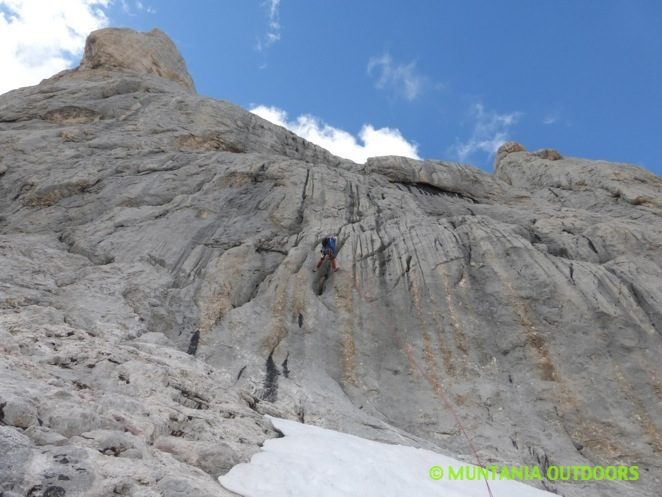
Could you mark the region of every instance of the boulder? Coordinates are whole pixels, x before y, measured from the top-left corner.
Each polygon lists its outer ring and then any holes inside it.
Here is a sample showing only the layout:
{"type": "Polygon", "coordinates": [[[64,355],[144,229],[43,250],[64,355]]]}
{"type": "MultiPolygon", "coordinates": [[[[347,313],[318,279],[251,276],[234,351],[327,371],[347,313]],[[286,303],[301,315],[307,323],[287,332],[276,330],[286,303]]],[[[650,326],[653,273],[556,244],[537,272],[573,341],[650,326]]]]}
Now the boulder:
{"type": "Polygon", "coordinates": [[[77,71],[118,71],[154,75],[177,82],[189,91],[195,91],[193,81],[187,70],[185,63],[174,44],[167,35],[157,28],[145,33],[140,33],[130,29],[106,28],[94,32],[88,36],[85,47],[84,56],[77,71]]]}
{"type": "Polygon", "coordinates": [[[513,141],[508,141],[500,146],[497,151],[494,163],[494,170],[496,171],[501,160],[508,155],[512,153],[523,152],[527,152],[523,145],[513,141]]]}

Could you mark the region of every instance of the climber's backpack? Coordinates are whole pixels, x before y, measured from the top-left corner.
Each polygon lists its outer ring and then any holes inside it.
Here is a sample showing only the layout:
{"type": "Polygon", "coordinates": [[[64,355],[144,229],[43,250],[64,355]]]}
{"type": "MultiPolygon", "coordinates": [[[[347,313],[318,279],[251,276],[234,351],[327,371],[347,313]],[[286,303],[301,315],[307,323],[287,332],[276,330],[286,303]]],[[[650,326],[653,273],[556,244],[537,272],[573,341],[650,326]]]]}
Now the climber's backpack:
{"type": "Polygon", "coordinates": [[[328,238],[327,241],[327,247],[331,249],[333,251],[333,255],[335,255],[336,251],[336,242],[335,238],[328,238]]]}

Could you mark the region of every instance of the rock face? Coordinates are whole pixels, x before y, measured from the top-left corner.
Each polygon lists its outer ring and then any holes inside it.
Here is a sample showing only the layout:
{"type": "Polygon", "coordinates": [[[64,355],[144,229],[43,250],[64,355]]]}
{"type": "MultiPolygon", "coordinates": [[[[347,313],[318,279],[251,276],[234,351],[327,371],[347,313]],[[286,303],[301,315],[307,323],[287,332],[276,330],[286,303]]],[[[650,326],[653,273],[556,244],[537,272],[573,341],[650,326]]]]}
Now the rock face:
{"type": "Polygon", "coordinates": [[[496,153],[495,163],[495,167],[498,165],[502,158],[506,156],[511,153],[518,152],[526,152],[526,149],[520,144],[516,142],[510,141],[501,145],[498,149],[496,153]]]}
{"type": "Polygon", "coordinates": [[[238,461],[246,460],[266,438],[279,436],[262,414],[295,419],[380,440],[435,449],[474,462],[454,417],[456,412],[485,464],[637,464],[640,482],[545,482],[546,488],[568,496],[654,496],[660,486],[662,374],[660,358],[662,322],[662,179],[636,167],[568,158],[552,153],[528,153],[520,146],[499,155],[494,175],[456,163],[381,157],[359,167],[233,105],[195,95],[181,59],[163,34],[106,30],[92,35],[81,68],[0,97],[0,448],[0,490],[5,495],[229,496],[215,480],[238,461]],[[338,233],[340,273],[312,273],[323,234],[338,233]]]}
{"type": "Polygon", "coordinates": [[[138,33],[129,29],[107,28],[92,33],[87,39],[83,59],[77,71],[81,72],[92,71],[122,71],[139,74],[153,74],[180,83],[184,88],[194,91],[193,81],[188,72],[184,61],[173,43],[162,31],[155,29],[147,33],[138,33]]]}

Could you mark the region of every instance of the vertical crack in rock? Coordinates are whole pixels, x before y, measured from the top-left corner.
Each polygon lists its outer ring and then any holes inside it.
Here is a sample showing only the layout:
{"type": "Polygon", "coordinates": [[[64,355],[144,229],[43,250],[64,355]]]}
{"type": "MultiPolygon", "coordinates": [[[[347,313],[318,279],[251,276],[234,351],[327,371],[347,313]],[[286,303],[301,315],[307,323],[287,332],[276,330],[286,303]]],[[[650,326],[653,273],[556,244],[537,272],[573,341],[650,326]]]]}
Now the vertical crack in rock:
{"type": "Polygon", "coordinates": [[[200,331],[196,330],[192,335],[189,344],[188,348],[187,353],[194,356],[196,355],[199,342],[200,335],[200,331]]]}
{"type": "Polygon", "coordinates": [[[306,175],[303,188],[302,190],[301,199],[300,205],[297,214],[297,223],[296,221],[297,226],[301,226],[303,222],[304,216],[304,212],[307,195],[307,187],[309,182],[310,174],[310,170],[308,167],[306,170],[306,175]]]}
{"type": "Polygon", "coordinates": [[[356,207],[355,218],[358,222],[360,220],[362,216],[361,207],[361,202],[360,187],[358,183],[354,186],[356,186],[356,207]]]}
{"type": "Polygon", "coordinates": [[[245,364],[240,370],[237,375],[235,382],[236,383],[242,376],[247,367],[245,364]]]}
{"type": "Polygon", "coordinates": [[[275,364],[273,357],[273,349],[266,360],[266,374],[263,386],[262,400],[273,402],[277,401],[278,381],[278,376],[281,374],[275,364]]]}
{"type": "Polygon", "coordinates": [[[346,199],[347,197],[345,218],[348,225],[359,221],[361,217],[359,208],[360,202],[360,194],[359,185],[348,181],[345,189],[346,199]]]}
{"type": "MultiPolygon", "coordinates": [[[[538,449],[533,447],[529,447],[529,453],[536,459],[538,467],[540,468],[542,474],[547,474],[547,471],[550,465],[549,457],[546,452],[542,449],[538,449]]],[[[552,484],[548,482],[543,479],[542,483],[544,488],[548,491],[556,493],[556,487],[552,484]]]]}
{"type": "Polygon", "coordinates": [[[355,200],[354,197],[354,192],[352,183],[348,181],[345,190],[347,200],[346,205],[345,213],[346,223],[353,223],[353,212],[355,200]]]}
{"type": "MultiPolygon", "coordinates": [[[[410,255],[408,255],[406,259],[406,264],[405,273],[409,273],[409,272],[411,268],[411,264],[412,256],[410,255]]],[[[436,242],[436,239],[435,240],[436,242]]]]}
{"type": "Polygon", "coordinates": [[[463,250],[463,254],[465,258],[465,264],[469,266],[472,262],[472,247],[471,243],[466,243],[468,244],[462,244],[461,246],[463,250]]]}
{"type": "Polygon", "coordinates": [[[282,368],[283,374],[285,378],[289,378],[290,369],[289,371],[288,366],[289,353],[288,353],[282,364],[282,368]]]}
{"type": "Polygon", "coordinates": [[[599,253],[591,239],[585,235],[581,235],[587,240],[589,248],[590,248],[594,253],[599,255],[599,253]]]}

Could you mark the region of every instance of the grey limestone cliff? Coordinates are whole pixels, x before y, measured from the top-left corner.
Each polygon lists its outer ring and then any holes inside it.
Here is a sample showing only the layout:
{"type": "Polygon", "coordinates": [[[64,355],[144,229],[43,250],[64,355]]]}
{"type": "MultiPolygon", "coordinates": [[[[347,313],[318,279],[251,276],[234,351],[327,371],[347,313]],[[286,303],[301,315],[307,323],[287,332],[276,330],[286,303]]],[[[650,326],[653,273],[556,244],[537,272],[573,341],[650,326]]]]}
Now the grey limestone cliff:
{"type": "Polygon", "coordinates": [[[360,166],[338,157],[230,103],[198,96],[181,57],[164,33],[104,30],[91,34],[81,67],[0,97],[0,454],[0,496],[229,496],[215,478],[259,450],[262,441],[279,435],[262,414],[296,419],[384,441],[431,448],[475,462],[451,411],[457,413],[485,464],[637,464],[641,475],[638,482],[543,482],[549,490],[574,497],[658,496],[662,466],[662,179],[635,166],[563,157],[554,150],[529,151],[509,143],[498,154],[493,175],[460,163],[377,157],[360,166]],[[322,235],[338,233],[340,272],[313,272],[322,235]]]}

